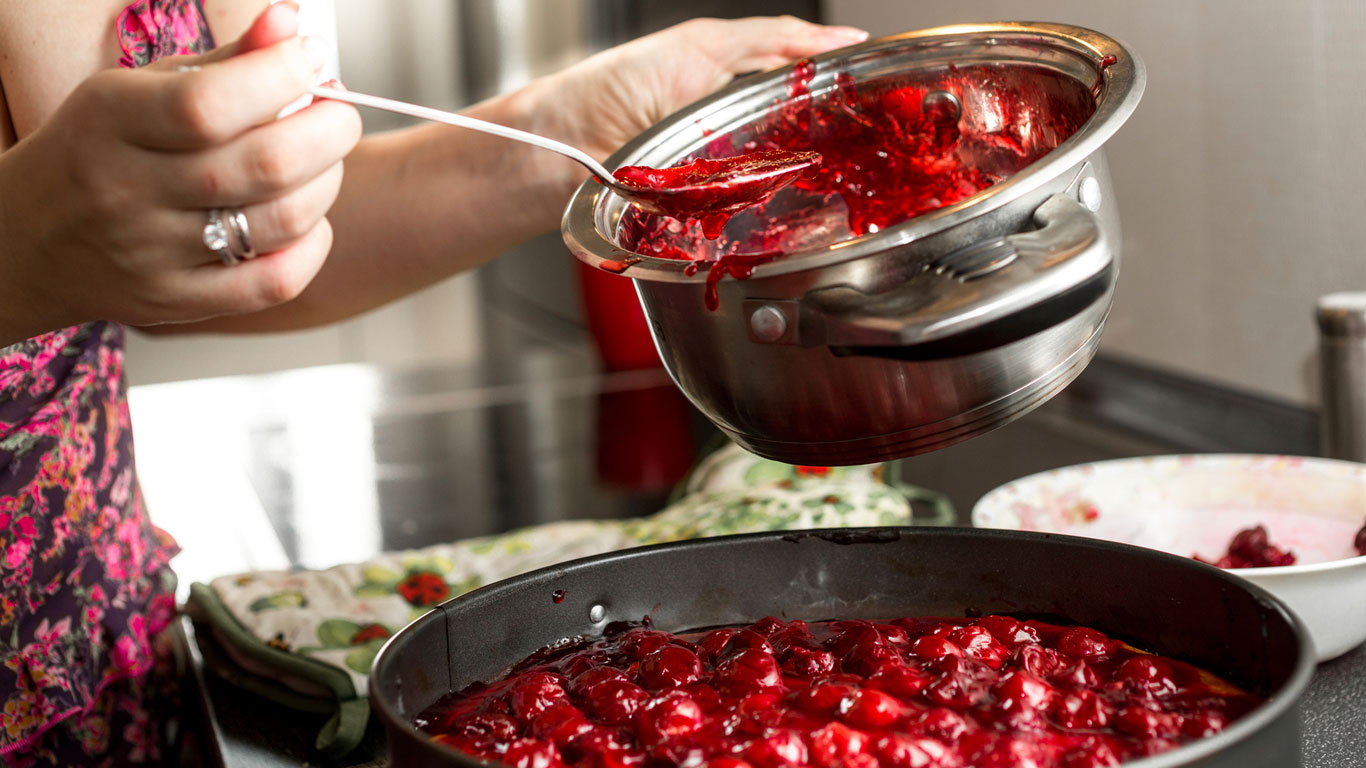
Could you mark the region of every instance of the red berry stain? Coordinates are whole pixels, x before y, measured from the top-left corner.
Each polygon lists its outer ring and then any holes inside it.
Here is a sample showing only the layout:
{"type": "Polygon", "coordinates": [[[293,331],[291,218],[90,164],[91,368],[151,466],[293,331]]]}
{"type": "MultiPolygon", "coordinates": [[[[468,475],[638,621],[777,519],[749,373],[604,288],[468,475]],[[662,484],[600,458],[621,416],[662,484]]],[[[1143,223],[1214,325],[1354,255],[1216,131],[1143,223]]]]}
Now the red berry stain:
{"type": "Polygon", "coordinates": [[[766,618],[747,627],[675,635],[639,626],[615,625],[604,639],[581,639],[542,650],[515,666],[507,678],[447,695],[418,717],[417,725],[438,741],[479,758],[522,768],[642,768],[677,764],[714,768],[778,768],[792,764],[832,768],[1007,766],[1066,768],[1109,765],[1173,749],[1183,743],[1219,732],[1262,701],[1190,665],[1141,652],[1096,630],[989,615],[975,621],[931,618],[807,623],[766,618]]]}

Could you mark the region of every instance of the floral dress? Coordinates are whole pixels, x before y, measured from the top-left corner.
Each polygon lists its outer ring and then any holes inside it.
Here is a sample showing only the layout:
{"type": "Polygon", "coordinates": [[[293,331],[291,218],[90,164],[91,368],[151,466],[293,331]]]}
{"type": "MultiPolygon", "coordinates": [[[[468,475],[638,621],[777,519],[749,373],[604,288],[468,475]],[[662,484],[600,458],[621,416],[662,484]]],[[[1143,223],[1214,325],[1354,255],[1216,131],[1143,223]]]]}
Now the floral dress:
{"type": "MultiPolygon", "coordinates": [[[[167,564],[178,549],[168,535],[153,526],[146,516],[133,467],[133,448],[123,373],[123,327],[111,322],[96,322],[41,335],[0,350],[0,765],[121,765],[159,761],[162,725],[151,704],[155,668],[165,659],[163,633],[174,616],[174,579],[167,564]]],[[[199,0],[142,0],[127,7],[116,20],[126,68],[141,66],[165,55],[203,52],[214,46],[199,0]]]]}

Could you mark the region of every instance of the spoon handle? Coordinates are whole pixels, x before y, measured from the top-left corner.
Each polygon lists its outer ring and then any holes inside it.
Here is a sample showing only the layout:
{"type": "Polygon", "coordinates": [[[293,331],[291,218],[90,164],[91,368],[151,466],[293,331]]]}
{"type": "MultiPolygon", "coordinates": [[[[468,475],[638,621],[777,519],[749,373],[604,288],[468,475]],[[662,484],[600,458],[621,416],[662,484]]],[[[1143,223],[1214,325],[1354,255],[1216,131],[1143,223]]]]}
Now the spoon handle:
{"type": "Polygon", "coordinates": [[[315,97],[331,99],[470,129],[526,143],[562,154],[582,164],[606,183],[615,186],[617,182],[611,173],[600,163],[578,148],[535,134],[455,113],[372,95],[322,86],[313,86],[310,91],[315,97]]]}

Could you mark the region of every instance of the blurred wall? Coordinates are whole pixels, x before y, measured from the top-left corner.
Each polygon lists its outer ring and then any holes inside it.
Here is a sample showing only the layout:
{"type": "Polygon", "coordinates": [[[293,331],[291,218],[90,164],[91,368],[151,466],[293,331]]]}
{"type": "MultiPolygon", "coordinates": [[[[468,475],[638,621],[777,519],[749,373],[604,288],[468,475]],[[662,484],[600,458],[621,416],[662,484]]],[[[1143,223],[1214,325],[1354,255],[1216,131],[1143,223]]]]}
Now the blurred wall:
{"type": "Polygon", "coordinates": [[[1102,349],[1230,385],[1307,404],[1317,403],[1315,300],[1321,293],[1366,289],[1366,184],[1366,58],[1360,54],[1366,34],[1366,4],[1356,0],[1145,0],[1141,2],[1097,2],[1093,0],[919,0],[912,2],[825,0],[826,19],[884,34],[949,23],[998,20],[1058,21],[1090,27],[1125,41],[1144,59],[1150,75],[1146,95],[1134,116],[1107,147],[1123,220],[1123,264],[1114,308],[1102,349]]]}

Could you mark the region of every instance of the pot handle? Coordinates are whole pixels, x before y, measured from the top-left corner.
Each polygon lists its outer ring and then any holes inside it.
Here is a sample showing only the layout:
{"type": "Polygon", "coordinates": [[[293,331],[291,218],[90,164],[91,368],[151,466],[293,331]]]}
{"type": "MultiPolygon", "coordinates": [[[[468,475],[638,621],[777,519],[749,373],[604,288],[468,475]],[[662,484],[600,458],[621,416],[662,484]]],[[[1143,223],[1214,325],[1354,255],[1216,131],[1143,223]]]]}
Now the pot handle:
{"type": "Polygon", "coordinates": [[[871,355],[911,360],[954,357],[984,351],[1020,340],[1071,318],[1105,295],[1112,287],[1116,270],[1112,249],[1094,214],[1067,194],[1059,192],[1046,200],[1033,213],[1038,229],[981,242],[940,257],[901,286],[881,294],[867,295],[846,286],[811,292],[798,302],[799,316],[793,342],[811,346],[824,345],[841,355],[871,355]]]}

